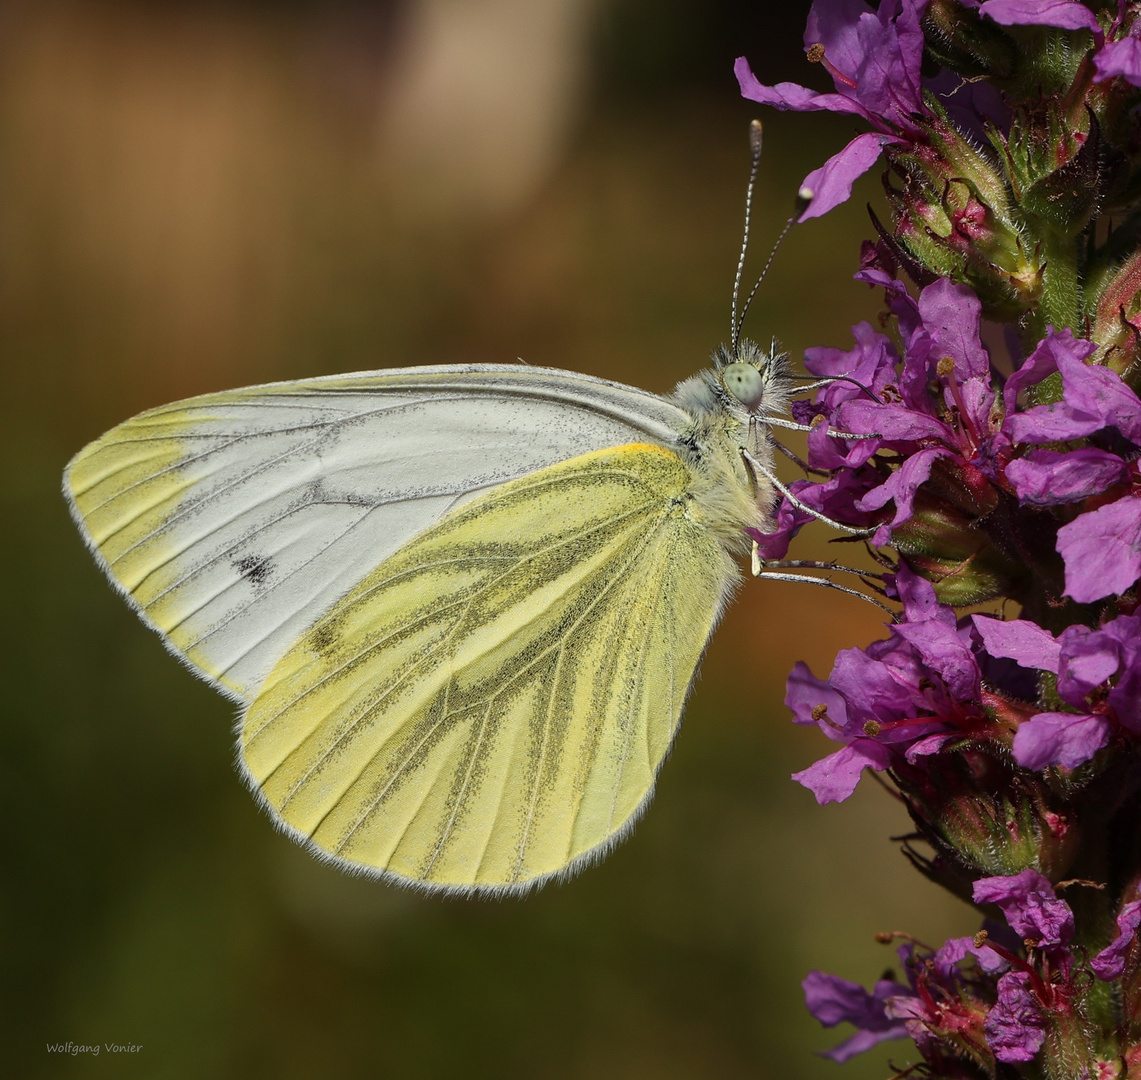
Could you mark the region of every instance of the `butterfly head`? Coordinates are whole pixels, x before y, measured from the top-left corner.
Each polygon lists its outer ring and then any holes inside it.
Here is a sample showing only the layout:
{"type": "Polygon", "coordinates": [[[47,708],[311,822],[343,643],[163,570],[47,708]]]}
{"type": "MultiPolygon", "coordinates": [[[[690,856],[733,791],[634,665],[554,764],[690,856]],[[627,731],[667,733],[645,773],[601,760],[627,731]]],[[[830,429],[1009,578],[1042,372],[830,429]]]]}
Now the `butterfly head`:
{"type": "Polygon", "coordinates": [[[710,373],[715,381],[715,390],[722,403],[730,412],[743,418],[756,418],[786,412],[791,385],[788,375],[788,355],[778,350],[775,341],[767,351],[751,340],[743,339],[733,352],[722,346],[714,354],[714,371],[710,373]]]}

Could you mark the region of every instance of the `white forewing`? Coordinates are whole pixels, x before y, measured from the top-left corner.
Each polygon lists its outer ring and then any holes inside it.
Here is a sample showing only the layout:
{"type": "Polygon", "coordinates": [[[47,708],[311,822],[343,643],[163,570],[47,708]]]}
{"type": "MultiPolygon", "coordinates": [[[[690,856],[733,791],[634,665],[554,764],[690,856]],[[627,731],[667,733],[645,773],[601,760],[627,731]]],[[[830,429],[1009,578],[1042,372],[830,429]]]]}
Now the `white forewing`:
{"type": "Polygon", "coordinates": [[[580,454],[638,441],[671,446],[692,427],[692,415],[663,398],[631,387],[555,369],[488,365],[411,368],[275,384],[199,397],[139,414],[80,452],[67,469],[65,489],[83,533],[111,577],[179,653],[231,695],[250,701],[270,670],[303,633],[379,563],[460,503],[495,486],[580,454]]]}

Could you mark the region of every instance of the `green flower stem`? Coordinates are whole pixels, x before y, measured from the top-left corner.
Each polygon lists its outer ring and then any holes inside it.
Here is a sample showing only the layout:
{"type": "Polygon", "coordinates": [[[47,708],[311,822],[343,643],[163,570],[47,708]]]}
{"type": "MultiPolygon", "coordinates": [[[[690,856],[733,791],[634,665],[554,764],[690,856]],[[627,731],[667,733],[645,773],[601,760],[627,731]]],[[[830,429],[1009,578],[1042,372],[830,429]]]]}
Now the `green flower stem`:
{"type": "Polygon", "coordinates": [[[1056,329],[1068,328],[1078,335],[1083,335],[1083,328],[1079,325],[1081,308],[1081,286],[1078,264],[1078,243],[1074,238],[1061,236],[1051,230],[1043,229],[1036,234],[1041,238],[1043,261],[1042,288],[1039,302],[1027,312],[1023,329],[1023,339],[1028,348],[1033,348],[1047,333],[1047,328],[1052,326],[1056,329]]]}

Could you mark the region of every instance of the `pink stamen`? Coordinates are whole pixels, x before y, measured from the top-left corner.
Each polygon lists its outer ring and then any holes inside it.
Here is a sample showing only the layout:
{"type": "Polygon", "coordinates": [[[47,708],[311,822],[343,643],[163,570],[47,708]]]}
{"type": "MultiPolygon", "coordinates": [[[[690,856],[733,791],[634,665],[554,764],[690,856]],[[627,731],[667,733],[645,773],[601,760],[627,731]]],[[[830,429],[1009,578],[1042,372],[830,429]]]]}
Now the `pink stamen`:
{"type": "Polygon", "coordinates": [[[821,43],[816,43],[808,49],[808,59],[812,62],[820,63],[836,81],[854,90],[857,86],[856,82],[841,72],[827,58],[824,47],[821,43]]]}
{"type": "Polygon", "coordinates": [[[945,379],[957,409],[959,425],[966,440],[967,447],[972,457],[976,451],[979,440],[979,435],[963,399],[960,386],[957,380],[954,362],[950,361],[949,370],[944,370],[944,361],[940,361],[938,371],[945,379]]]}

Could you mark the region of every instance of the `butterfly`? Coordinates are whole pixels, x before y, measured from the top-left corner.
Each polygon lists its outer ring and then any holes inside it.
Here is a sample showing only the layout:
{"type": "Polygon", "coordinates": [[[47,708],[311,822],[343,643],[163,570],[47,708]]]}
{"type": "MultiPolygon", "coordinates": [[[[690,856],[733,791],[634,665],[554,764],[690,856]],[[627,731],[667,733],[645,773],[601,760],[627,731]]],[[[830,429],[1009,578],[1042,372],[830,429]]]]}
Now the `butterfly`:
{"type": "Polygon", "coordinates": [[[78,453],[65,470],[64,491],[82,535],[113,584],[174,655],[241,707],[237,728],[241,772],[277,824],[309,850],[346,868],[433,890],[515,893],[597,858],[628,831],[646,804],[676,731],[704,647],[741,578],[737,559],[748,552],[747,528],[770,529],[776,491],[769,422],[786,408],[791,385],[786,356],[741,340],[667,397],[570,371],[520,365],[428,366],[284,382],[207,395],[149,410],[119,425],[78,453]]]}

